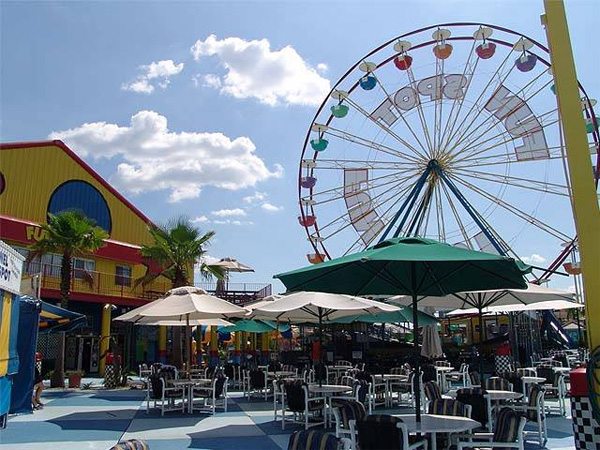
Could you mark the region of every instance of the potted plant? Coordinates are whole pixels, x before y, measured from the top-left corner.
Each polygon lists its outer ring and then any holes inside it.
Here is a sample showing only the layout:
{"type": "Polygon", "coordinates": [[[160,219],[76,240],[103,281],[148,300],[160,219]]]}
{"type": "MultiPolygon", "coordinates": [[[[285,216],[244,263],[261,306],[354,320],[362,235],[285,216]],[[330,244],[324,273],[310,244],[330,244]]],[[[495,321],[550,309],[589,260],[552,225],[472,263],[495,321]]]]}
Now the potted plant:
{"type": "Polygon", "coordinates": [[[69,371],[68,373],[67,371],[68,380],[68,384],[69,388],[80,388],[81,384],[81,378],[83,377],[84,373],[83,371],[69,371]]]}

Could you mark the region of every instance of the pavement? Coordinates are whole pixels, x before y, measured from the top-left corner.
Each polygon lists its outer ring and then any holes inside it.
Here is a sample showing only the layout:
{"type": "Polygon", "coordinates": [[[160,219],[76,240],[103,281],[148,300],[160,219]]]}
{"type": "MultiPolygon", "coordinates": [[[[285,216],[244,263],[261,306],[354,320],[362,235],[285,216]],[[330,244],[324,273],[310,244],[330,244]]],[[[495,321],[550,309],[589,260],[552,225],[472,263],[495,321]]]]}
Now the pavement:
{"type": "MultiPolygon", "coordinates": [[[[0,450],[36,450],[40,449],[65,450],[105,450],[122,440],[137,438],[145,440],[151,450],[201,449],[210,450],[243,449],[248,450],[286,450],[290,434],[302,427],[294,424],[286,424],[286,429],[281,431],[281,423],[273,420],[272,400],[265,402],[257,398],[247,401],[240,393],[229,392],[228,413],[220,412],[213,416],[197,412],[192,415],[167,411],[162,418],[158,409],[151,409],[146,413],[145,390],[71,390],[46,390],[42,397],[46,407],[29,414],[10,416],[6,430],[0,430],[0,450]]],[[[549,440],[545,448],[558,450],[575,449],[571,418],[553,415],[547,418],[549,440]]],[[[410,413],[406,407],[388,410],[377,408],[375,413],[410,413]]],[[[535,442],[526,442],[525,449],[532,450],[541,448],[535,442]]],[[[534,428],[528,424],[526,430],[534,428]]]]}

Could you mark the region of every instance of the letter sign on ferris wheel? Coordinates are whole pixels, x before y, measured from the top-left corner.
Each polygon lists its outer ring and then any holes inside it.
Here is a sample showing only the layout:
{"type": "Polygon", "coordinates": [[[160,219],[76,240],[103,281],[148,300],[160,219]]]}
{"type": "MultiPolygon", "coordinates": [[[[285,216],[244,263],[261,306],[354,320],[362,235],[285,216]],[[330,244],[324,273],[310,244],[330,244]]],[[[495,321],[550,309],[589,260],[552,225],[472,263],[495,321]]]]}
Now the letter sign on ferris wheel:
{"type": "MultiPolygon", "coordinates": [[[[512,249],[531,243],[545,246],[548,255],[560,252],[561,245],[572,241],[575,234],[570,202],[571,191],[565,169],[565,152],[548,51],[543,45],[516,32],[496,26],[472,23],[433,25],[399,36],[381,45],[359,60],[341,77],[318,109],[308,129],[301,156],[298,185],[300,213],[298,219],[313,249],[307,256],[314,263],[360,250],[389,237],[418,235],[473,249],[517,256],[512,249]]],[[[599,152],[598,120],[593,111],[594,103],[580,86],[582,113],[587,121],[590,151],[596,165],[599,152]]]]}

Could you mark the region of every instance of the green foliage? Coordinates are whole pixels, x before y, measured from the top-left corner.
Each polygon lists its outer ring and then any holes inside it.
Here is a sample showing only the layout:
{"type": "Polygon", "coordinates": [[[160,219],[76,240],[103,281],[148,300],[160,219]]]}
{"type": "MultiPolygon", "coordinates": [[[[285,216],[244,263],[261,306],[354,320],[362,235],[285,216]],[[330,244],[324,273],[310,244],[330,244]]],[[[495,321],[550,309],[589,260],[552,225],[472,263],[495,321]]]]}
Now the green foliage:
{"type": "MultiPolygon", "coordinates": [[[[142,246],[141,252],[143,256],[157,262],[163,269],[158,273],[148,273],[143,277],[136,280],[136,285],[150,283],[159,276],[164,276],[172,282],[173,287],[189,285],[193,277],[193,272],[196,261],[201,261],[206,254],[206,249],[215,233],[214,231],[209,231],[203,234],[186,218],[181,217],[164,226],[157,226],[149,229],[153,240],[152,244],[142,246]]],[[[224,271],[220,268],[201,262],[200,272],[205,279],[216,278],[221,280],[224,276],[224,271]]]]}

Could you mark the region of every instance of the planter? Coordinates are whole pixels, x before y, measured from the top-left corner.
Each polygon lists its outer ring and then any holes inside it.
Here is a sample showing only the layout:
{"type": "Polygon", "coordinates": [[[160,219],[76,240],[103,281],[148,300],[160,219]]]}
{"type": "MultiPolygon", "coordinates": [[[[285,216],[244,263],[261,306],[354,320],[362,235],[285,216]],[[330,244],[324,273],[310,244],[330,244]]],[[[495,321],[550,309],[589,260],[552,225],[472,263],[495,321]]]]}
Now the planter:
{"type": "Polygon", "coordinates": [[[68,375],[68,382],[69,388],[80,388],[82,375],[78,373],[73,373],[68,375]]]}

